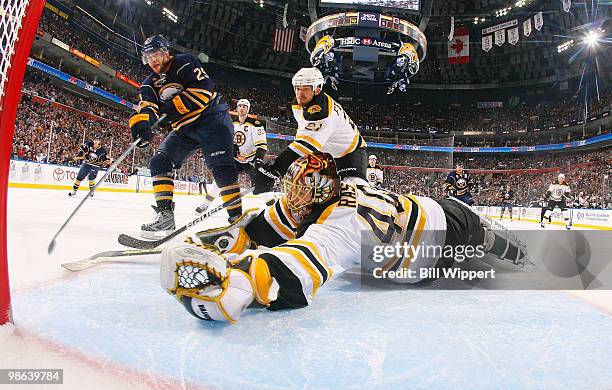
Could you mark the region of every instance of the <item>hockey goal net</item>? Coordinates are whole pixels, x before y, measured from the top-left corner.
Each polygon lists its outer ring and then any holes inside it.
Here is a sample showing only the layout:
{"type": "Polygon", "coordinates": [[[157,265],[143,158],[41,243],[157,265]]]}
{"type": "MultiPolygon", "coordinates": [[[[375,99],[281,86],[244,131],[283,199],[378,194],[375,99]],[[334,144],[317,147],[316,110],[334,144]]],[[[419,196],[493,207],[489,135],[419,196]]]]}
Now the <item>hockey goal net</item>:
{"type": "Polygon", "coordinates": [[[0,0],[0,43],[1,47],[0,68],[0,134],[2,138],[0,145],[0,325],[11,321],[11,311],[7,251],[6,211],[9,167],[16,112],[21,92],[22,83],[30,49],[45,2],[44,0],[0,0]]]}

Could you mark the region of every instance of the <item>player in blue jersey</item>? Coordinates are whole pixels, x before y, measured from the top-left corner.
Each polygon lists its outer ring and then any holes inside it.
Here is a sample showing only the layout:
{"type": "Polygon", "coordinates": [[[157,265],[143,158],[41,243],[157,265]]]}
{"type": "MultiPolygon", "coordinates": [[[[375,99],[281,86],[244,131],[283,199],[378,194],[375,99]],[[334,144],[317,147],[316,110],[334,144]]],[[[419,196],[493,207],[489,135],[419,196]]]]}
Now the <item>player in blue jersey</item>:
{"type": "Polygon", "coordinates": [[[470,190],[474,185],[471,175],[466,171],[461,163],[458,163],[455,170],[450,172],[447,177],[445,183],[445,189],[448,195],[454,197],[471,206],[474,202],[470,190]]]}
{"type": "Polygon", "coordinates": [[[99,169],[108,167],[111,163],[110,159],[107,155],[105,148],[102,146],[100,141],[96,139],[92,141],[88,140],[80,146],[79,150],[74,160],[81,162],[81,166],[74,182],[73,188],[68,195],[71,196],[75,196],[82,180],[84,180],[87,176],[89,179],[89,186],[90,190],[95,184],[95,180],[99,169]]]}
{"type": "Polygon", "coordinates": [[[146,146],[153,138],[151,127],[161,115],[166,115],[165,121],[169,123],[172,129],[152,157],[149,165],[153,182],[153,189],[158,211],[157,218],[151,223],[141,225],[142,236],[148,238],[157,238],[171,233],[175,228],[174,214],[172,209],[173,189],[172,170],[180,168],[184,161],[201,148],[204,158],[213,175],[231,222],[242,214],[242,206],[233,150],[233,125],[228,110],[228,106],[222,97],[215,89],[215,85],[197,58],[188,54],[171,54],[169,42],[161,36],[152,36],[145,41],[142,52],[143,63],[148,64],[152,72],[140,85],[140,101],[137,112],[130,118],[129,124],[134,140],[141,138],[140,146],[146,146]]]}

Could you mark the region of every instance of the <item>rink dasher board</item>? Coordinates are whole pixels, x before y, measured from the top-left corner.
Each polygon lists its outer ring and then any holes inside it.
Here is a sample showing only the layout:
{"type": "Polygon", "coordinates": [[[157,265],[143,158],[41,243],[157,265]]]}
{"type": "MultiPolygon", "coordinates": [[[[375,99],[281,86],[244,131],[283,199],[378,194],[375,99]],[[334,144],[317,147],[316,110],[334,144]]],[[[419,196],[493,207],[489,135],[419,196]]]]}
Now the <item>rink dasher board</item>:
{"type": "MultiPolygon", "coordinates": [[[[612,230],[612,210],[596,209],[579,209],[569,208],[573,227],[581,228],[585,228],[601,230],[612,230]]],[[[523,221],[539,223],[541,214],[541,207],[513,207],[513,219],[519,221],[523,221]]],[[[474,206],[475,210],[492,218],[500,218],[501,207],[497,206],[474,206]]],[[[558,208],[552,212],[552,223],[556,225],[565,225],[562,213],[558,208]]],[[[504,216],[504,220],[509,220],[509,213],[506,209],[504,216]]]]}
{"type": "MultiPolygon", "coordinates": [[[[53,164],[49,164],[29,161],[11,160],[9,171],[9,188],[18,188],[50,189],[67,190],[72,189],[79,167],[75,167],[53,164]]],[[[96,191],[105,192],[153,193],[151,177],[138,175],[128,176],[120,172],[113,172],[96,191]]],[[[570,209],[573,227],[605,230],[612,230],[612,210],[590,209],[570,209]]],[[[523,221],[539,223],[541,208],[537,207],[518,207],[513,207],[513,219],[523,221]]],[[[174,184],[175,194],[184,195],[199,194],[198,183],[176,180],[174,184]]],[[[499,218],[501,207],[497,206],[475,206],[476,210],[492,218],[499,218]]],[[[564,223],[561,212],[557,208],[552,215],[553,224],[559,225],[564,223]]],[[[88,186],[84,182],[80,189],[84,191],[88,190],[88,186]]],[[[509,219],[508,210],[503,219],[509,219]]]]}
{"type": "MultiPolygon", "coordinates": [[[[80,167],[69,166],[28,161],[11,160],[9,170],[9,188],[55,189],[64,190],[72,189],[75,180],[80,167]]],[[[117,171],[110,174],[105,181],[96,191],[105,192],[153,193],[152,179],[148,176],[136,175],[129,176],[117,171]]],[[[198,183],[179,180],[174,180],[175,194],[199,194],[198,183]]],[[[83,180],[80,190],[88,190],[87,180],[83,180]]],[[[100,169],[98,178],[102,177],[104,169],[100,169]]]]}

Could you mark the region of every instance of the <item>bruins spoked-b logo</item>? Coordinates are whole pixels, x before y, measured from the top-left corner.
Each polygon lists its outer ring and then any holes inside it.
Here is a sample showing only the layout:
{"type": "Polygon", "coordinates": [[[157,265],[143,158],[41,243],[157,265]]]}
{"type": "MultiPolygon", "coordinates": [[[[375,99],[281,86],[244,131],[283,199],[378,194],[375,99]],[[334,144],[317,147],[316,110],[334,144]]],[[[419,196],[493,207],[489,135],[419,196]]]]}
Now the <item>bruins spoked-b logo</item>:
{"type": "Polygon", "coordinates": [[[244,145],[246,141],[246,136],[244,132],[242,131],[236,131],[234,135],[234,143],[239,146],[239,147],[244,145]]]}
{"type": "Polygon", "coordinates": [[[378,179],[377,178],[375,173],[370,173],[368,176],[368,181],[370,182],[374,182],[378,179]]]}

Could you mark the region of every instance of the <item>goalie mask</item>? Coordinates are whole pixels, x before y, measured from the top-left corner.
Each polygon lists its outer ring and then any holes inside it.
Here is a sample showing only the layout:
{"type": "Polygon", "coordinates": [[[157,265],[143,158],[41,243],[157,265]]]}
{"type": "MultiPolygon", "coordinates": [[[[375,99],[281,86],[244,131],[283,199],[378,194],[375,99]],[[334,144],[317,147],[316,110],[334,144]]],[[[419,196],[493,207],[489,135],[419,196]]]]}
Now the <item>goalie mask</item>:
{"type": "Polygon", "coordinates": [[[294,214],[305,216],[313,205],[318,205],[323,204],[331,200],[339,191],[340,183],[340,179],[337,173],[334,159],[328,154],[317,153],[313,155],[307,155],[295,160],[289,168],[283,180],[282,189],[287,201],[287,205],[290,211],[294,214]]]}

